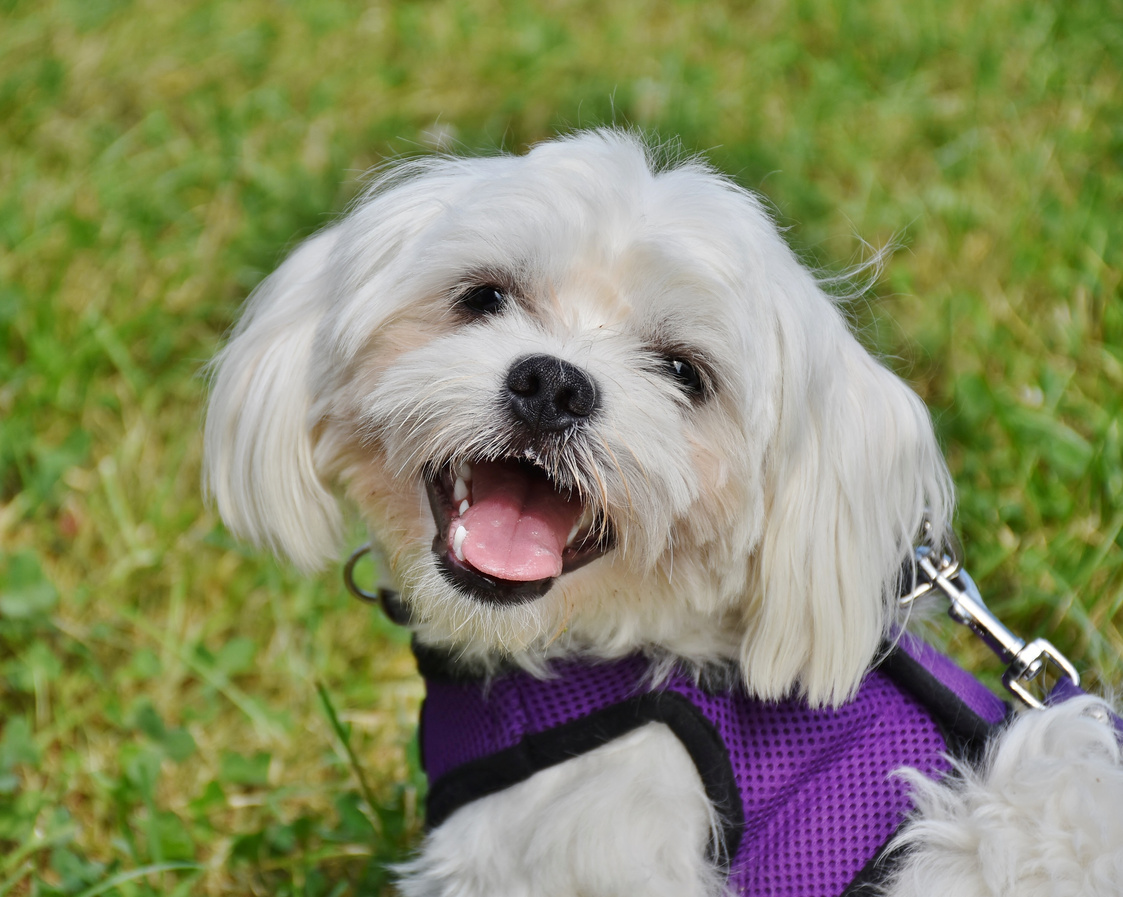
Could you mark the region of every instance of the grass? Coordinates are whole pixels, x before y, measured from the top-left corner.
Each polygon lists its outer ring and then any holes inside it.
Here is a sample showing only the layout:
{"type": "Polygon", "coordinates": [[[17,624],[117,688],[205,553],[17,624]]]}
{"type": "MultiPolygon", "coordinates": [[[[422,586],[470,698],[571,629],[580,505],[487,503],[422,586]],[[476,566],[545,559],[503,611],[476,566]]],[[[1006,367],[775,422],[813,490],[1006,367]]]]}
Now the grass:
{"type": "MultiPolygon", "coordinates": [[[[873,298],[854,309],[867,341],[915,385],[932,408],[960,490],[959,529],[984,595],[1017,631],[1048,635],[1107,685],[1123,685],[1123,217],[1123,7],[1118,0],[1084,2],[748,3],[424,2],[0,0],[0,895],[377,894],[388,888],[382,864],[415,843],[422,781],[411,744],[420,689],[400,633],[343,594],[336,570],[310,581],[233,543],[198,496],[202,367],[235,317],[239,302],[295,241],[328,221],[356,191],[360,172],[386,158],[450,140],[468,149],[521,148],[560,129],[617,121],[676,136],[769,197],[799,250],[816,264],[838,269],[862,255],[860,240],[902,242],[873,298]]],[[[977,644],[959,634],[954,649],[976,667],[994,666],[977,644]]]]}

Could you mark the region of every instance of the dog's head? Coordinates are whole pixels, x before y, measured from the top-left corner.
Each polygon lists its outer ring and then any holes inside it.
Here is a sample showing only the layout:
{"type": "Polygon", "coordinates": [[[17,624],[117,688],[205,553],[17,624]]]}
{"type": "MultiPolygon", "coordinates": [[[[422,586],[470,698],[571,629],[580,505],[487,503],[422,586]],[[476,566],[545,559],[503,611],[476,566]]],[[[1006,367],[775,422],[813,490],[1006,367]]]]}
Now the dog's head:
{"type": "Polygon", "coordinates": [[[608,656],[650,646],[700,661],[737,657],[752,691],[769,698],[800,690],[816,703],[842,700],[855,688],[893,617],[896,578],[927,507],[938,528],[950,509],[950,488],[926,411],[913,392],[860,348],[834,302],[788,248],[756,198],[696,161],[659,165],[641,141],[617,132],[595,132],[542,144],[523,157],[436,158],[402,164],[382,176],[341,221],[304,243],[260,287],[216,364],[206,430],[207,482],[231,530],[312,567],[339,552],[338,486],[359,507],[396,578],[422,640],[480,660],[506,656],[522,662],[578,649],[608,656]]]}

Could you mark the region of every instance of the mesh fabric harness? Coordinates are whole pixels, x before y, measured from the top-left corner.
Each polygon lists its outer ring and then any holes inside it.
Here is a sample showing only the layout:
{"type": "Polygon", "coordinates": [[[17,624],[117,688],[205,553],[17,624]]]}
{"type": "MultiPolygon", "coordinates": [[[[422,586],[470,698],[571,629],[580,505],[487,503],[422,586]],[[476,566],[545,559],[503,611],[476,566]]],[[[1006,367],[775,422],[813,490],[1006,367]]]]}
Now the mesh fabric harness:
{"type": "Polygon", "coordinates": [[[468,802],[522,782],[538,771],[581,754],[650,722],[665,723],[683,743],[724,823],[723,837],[711,847],[714,859],[727,868],[733,893],[787,897],[833,897],[860,892],[865,883],[878,879],[883,849],[911,808],[906,784],[892,773],[906,765],[937,779],[951,769],[945,755],[977,751],[991,728],[1006,717],[1007,706],[945,656],[906,635],[869,674],[852,701],[836,709],[815,709],[800,701],[763,702],[737,688],[711,692],[691,674],[675,673],[653,684],[649,660],[639,654],[611,662],[567,661],[554,664],[552,678],[542,680],[517,670],[488,681],[457,676],[419,648],[418,659],[427,684],[420,734],[423,763],[431,781],[427,822],[434,827],[468,802]]]}

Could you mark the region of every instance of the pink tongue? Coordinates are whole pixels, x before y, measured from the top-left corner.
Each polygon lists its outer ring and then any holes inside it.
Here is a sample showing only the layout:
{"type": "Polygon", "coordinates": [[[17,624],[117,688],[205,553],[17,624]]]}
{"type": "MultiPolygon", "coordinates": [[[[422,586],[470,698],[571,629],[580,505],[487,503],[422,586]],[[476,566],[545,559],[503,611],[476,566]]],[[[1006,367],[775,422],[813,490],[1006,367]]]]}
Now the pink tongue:
{"type": "Polygon", "coordinates": [[[461,547],[465,560],[476,570],[499,579],[514,581],[533,581],[558,576],[562,571],[562,556],[568,536],[582,509],[580,502],[558,494],[547,479],[518,464],[483,463],[474,465],[471,486],[472,504],[463,516],[453,522],[449,537],[451,546],[458,526],[462,525],[467,532],[461,547]]]}

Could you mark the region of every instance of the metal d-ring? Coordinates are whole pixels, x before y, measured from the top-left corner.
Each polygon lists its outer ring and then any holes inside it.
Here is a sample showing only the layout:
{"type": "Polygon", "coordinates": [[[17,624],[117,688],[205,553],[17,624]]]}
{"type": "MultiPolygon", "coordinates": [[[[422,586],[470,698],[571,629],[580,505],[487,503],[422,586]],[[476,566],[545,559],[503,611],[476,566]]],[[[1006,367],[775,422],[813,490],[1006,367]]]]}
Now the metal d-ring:
{"type": "Polygon", "coordinates": [[[356,597],[365,603],[379,606],[390,620],[397,625],[408,626],[410,619],[409,612],[396,591],[386,587],[379,586],[376,591],[368,591],[357,584],[354,577],[354,569],[359,560],[366,554],[373,554],[373,545],[368,542],[356,549],[350,556],[344,566],[342,574],[346,588],[356,597]]]}
{"type": "Polygon", "coordinates": [[[365,555],[373,553],[373,545],[368,542],[358,548],[351,554],[342,571],[343,580],[347,588],[354,596],[367,603],[376,604],[382,604],[382,588],[375,592],[367,591],[357,584],[354,577],[354,569],[359,560],[365,555]]]}

